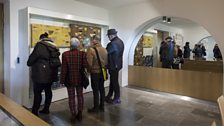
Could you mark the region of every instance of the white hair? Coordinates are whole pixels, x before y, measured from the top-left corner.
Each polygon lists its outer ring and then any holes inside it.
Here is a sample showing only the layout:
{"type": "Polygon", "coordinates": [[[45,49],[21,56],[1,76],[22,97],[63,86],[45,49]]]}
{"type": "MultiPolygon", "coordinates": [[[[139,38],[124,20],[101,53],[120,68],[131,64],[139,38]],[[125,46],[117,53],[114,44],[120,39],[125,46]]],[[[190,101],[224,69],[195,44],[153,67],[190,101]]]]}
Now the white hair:
{"type": "Polygon", "coordinates": [[[71,44],[70,42],[71,48],[75,48],[79,47],[80,43],[79,39],[74,37],[72,38],[71,39],[71,44]]]}

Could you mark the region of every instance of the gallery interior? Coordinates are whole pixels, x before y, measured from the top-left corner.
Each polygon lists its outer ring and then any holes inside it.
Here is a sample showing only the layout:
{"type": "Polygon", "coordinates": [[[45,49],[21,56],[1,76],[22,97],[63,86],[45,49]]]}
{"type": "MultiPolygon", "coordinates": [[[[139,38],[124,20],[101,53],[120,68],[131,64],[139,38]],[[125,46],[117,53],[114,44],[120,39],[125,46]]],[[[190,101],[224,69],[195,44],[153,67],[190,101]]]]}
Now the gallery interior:
{"type": "MultiPolygon", "coordinates": [[[[224,37],[222,33],[224,18],[222,15],[224,2],[219,0],[200,0],[196,1],[192,0],[185,1],[173,0],[166,1],[162,0],[115,0],[111,1],[97,0],[18,0],[0,0],[0,98],[0,125],[25,126],[70,126],[74,125],[83,126],[95,125],[100,126],[121,126],[125,125],[140,126],[224,126],[223,67],[223,63],[222,56],[224,48],[224,37]],[[83,117],[82,121],[71,121],[71,116],[67,88],[58,81],[53,82],[51,87],[53,95],[49,113],[36,116],[32,112],[32,106],[34,98],[34,84],[31,78],[31,68],[27,66],[27,61],[30,55],[39,41],[39,36],[46,32],[56,45],[60,52],[60,60],[62,60],[62,54],[71,48],[70,43],[71,37],[76,37],[80,42],[82,46],[82,51],[85,52],[91,47],[91,37],[96,35],[100,37],[100,43],[105,49],[110,42],[108,35],[108,29],[116,29],[118,37],[124,42],[123,67],[119,72],[119,83],[121,95],[120,97],[121,103],[117,104],[113,104],[105,102],[105,108],[103,112],[89,113],[88,110],[93,104],[93,93],[91,84],[85,89],[83,89],[84,98],[83,111],[83,117]],[[169,36],[174,46],[173,49],[176,54],[173,54],[172,65],[168,68],[164,68],[163,50],[169,42],[169,36]],[[219,48],[220,57],[215,56],[215,48],[219,48]],[[188,44],[189,56],[185,57],[186,46],[188,44]]],[[[105,94],[109,92],[110,78],[104,82],[105,94]]],[[[46,93],[42,92],[42,97],[41,108],[43,107],[46,93]]],[[[58,78],[60,78],[61,71],[59,67],[58,78]]]]}

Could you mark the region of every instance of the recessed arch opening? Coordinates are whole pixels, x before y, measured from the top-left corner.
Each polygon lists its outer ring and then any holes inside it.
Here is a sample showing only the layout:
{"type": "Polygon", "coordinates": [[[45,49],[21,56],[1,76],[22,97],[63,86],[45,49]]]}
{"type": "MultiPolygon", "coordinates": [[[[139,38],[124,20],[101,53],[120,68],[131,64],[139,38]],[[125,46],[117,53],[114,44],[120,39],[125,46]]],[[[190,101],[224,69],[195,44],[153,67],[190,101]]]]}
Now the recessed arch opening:
{"type": "MultiPolygon", "coordinates": [[[[218,63],[214,60],[213,51],[214,45],[217,43],[210,33],[202,26],[190,20],[182,18],[176,17],[171,17],[171,23],[169,24],[163,21],[163,17],[157,17],[144,23],[137,28],[136,33],[131,45],[128,56],[129,70],[128,68],[129,77],[128,84],[136,86],[143,87],[176,94],[184,95],[194,97],[201,99],[211,100],[215,101],[222,93],[223,71],[223,62],[219,60],[218,63]],[[162,39],[158,39],[158,32],[168,32],[168,36],[171,36],[178,44],[182,50],[186,42],[190,42],[190,47],[193,51],[195,44],[203,44],[207,49],[207,55],[204,56],[205,60],[196,61],[199,66],[193,66],[189,69],[182,70],[176,71],[169,69],[161,70],[161,64],[159,60],[160,55],[159,54],[160,43],[166,36],[162,39]],[[145,49],[146,47],[142,47],[143,49],[137,50],[136,48],[143,35],[148,33],[152,35],[153,41],[153,50],[145,49]],[[148,54],[155,56],[152,60],[155,60],[152,66],[148,67],[145,65],[135,63],[135,53],[142,53],[141,56],[145,56],[148,54]],[[209,76],[209,72],[214,74],[214,78],[217,77],[217,85],[200,85],[200,84],[208,82],[207,78],[212,76],[209,76]],[[183,86],[181,89],[178,83],[186,83],[186,79],[184,79],[185,73],[190,81],[188,82],[195,84],[188,87],[183,86]],[[214,97],[207,98],[207,96],[201,96],[207,93],[210,94],[209,89],[213,88],[217,93],[214,97]],[[160,86],[156,85],[146,85],[149,83],[176,83],[173,85],[165,85],[161,84],[160,86]],[[153,76],[159,80],[156,80],[152,77],[150,81],[150,76],[153,76]],[[205,89],[205,92],[200,92],[201,88],[205,89]],[[204,68],[196,69],[198,67],[203,66],[204,64],[204,68]],[[137,68],[135,66],[140,66],[145,68],[137,68]],[[164,78],[168,78],[165,82],[160,79],[164,80],[164,78]],[[171,77],[169,74],[176,75],[171,77]],[[201,83],[200,81],[198,78],[202,78],[201,83]],[[152,51],[152,53],[148,53],[147,51],[152,51]],[[140,81],[132,81],[135,79],[140,81]],[[211,67],[208,66],[212,63],[211,67]],[[218,64],[212,64],[216,62],[218,64]],[[215,74],[218,73],[218,77],[215,74]],[[154,48],[156,50],[153,52],[154,48]],[[135,68],[130,68],[134,66],[135,68]],[[219,88],[214,88],[216,86],[219,88]],[[202,93],[202,95],[197,95],[202,93]],[[209,43],[214,42],[211,44],[209,43]],[[141,77],[146,76],[147,77],[141,77]]],[[[193,60],[186,60],[185,65],[192,65],[193,60]]],[[[193,59],[195,54],[191,52],[191,56],[190,59],[193,59]]]]}

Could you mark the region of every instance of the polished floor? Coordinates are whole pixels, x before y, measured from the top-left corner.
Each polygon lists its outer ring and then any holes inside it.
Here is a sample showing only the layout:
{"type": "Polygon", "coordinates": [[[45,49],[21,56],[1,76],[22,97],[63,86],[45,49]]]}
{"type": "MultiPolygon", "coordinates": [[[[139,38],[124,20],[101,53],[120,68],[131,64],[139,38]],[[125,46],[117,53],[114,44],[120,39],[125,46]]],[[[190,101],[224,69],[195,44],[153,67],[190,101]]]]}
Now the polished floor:
{"type": "Polygon", "coordinates": [[[118,105],[105,104],[105,113],[91,114],[87,113],[87,108],[91,107],[92,103],[92,93],[85,94],[85,108],[82,122],[70,122],[70,114],[67,99],[56,102],[51,105],[51,115],[40,115],[40,119],[41,118],[50,124],[54,126],[73,126],[71,125],[80,126],[211,126],[212,121],[216,120],[217,126],[221,126],[221,119],[219,109],[216,103],[199,100],[179,96],[170,94],[157,92],[153,91],[147,91],[130,87],[121,88],[121,95],[122,103],[118,105]]]}

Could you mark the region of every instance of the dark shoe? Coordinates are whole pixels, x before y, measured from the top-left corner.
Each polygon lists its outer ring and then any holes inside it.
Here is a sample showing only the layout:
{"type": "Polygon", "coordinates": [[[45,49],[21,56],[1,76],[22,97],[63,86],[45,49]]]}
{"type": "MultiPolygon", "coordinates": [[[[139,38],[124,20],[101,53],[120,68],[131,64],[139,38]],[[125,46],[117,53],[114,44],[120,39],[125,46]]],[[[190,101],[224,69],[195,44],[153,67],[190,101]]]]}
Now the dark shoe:
{"type": "Polygon", "coordinates": [[[39,116],[37,111],[32,111],[33,114],[37,116],[39,116]]]}
{"type": "Polygon", "coordinates": [[[100,107],[99,110],[100,112],[104,112],[104,107],[100,107]]]}
{"type": "Polygon", "coordinates": [[[44,114],[49,114],[51,112],[48,110],[44,109],[38,112],[44,114]]]}
{"type": "Polygon", "coordinates": [[[92,113],[98,113],[99,109],[98,109],[94,107],[87,110],[89,111],[87,112],[92,113]]]}
{"type": "Polygon", "coordinates": [[[82,121],[82,112],[80,110],[76,116],[76,118],[78,121],[82,121]]]}
{"type": "Polygon", "coordinates": [[[113,100],[112,101],[111,97],[107,97],[106,95],[105,100],[105,102],[109,103],[110,104],[111,104],[113,100]]]}
{"type": "Polygon", "coordinates": [[[71,122],[74,123],[76,119],[76,115],[74,114],[73,113],[70,119],[71,122]]]}
{"type": "Polygon", "coordinates": [[[119,99],[115,99],[111,102],[114,104],[120,104],[121,102],[122,101],[118,98],[119,99]]]}

